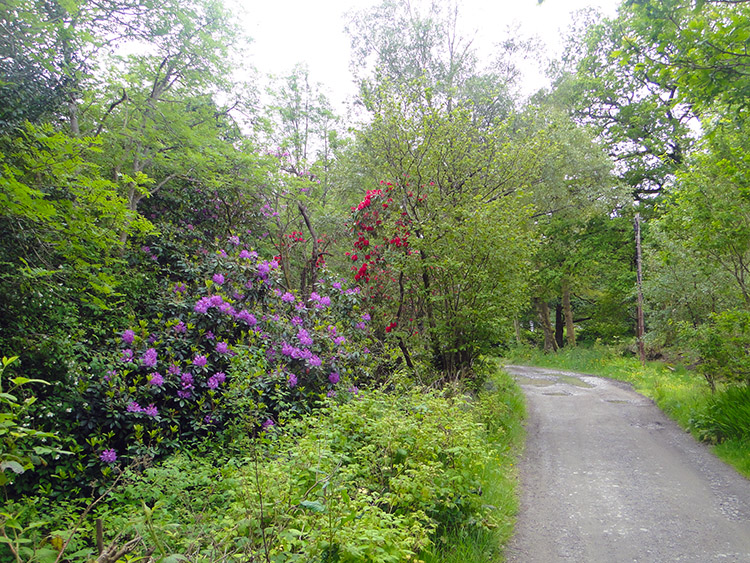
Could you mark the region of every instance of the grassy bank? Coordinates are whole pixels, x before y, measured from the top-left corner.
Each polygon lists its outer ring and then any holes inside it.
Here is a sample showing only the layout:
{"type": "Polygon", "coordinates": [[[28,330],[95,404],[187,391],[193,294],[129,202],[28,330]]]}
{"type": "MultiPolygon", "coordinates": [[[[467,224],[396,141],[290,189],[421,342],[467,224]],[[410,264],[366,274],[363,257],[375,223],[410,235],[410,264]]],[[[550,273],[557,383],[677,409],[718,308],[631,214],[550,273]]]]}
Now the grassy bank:
{"type": "Polygon", "coordinates": [[[490,527],[462,526],[437,539],[433,548],[421,555],[424,563],[479,563],[498,562],[503,560],[502,547],[512,535],[518,505],[516,459],[523,441],[523,420],[525,416],[525,403],[521,390],[509,375],[497,369],[473,404],[473,418],[483,424],[486,442],[494,449],[494,463],[485,466],[481,479],[483,484],[483,503],[493,507],[497,517],[490,527]]]}
{"type": "Polygon", "coordinates": [[[718,457],[735,467],[743,475],[750,477],[750,391],[746,389],[719,389],[713,396],[703,377],[680,366],[674,366],[659,362],[649,362],[643,367],[636,358],[623,355],[612,349],[601,346],[562,349],[554,354],[546,354],[536,349],[519,348],[506,355],[505,362],[554,368],[587,373],[628,382],[640,393],[652,399],[669,416],[698,439],[712,444],[718,457]]]}

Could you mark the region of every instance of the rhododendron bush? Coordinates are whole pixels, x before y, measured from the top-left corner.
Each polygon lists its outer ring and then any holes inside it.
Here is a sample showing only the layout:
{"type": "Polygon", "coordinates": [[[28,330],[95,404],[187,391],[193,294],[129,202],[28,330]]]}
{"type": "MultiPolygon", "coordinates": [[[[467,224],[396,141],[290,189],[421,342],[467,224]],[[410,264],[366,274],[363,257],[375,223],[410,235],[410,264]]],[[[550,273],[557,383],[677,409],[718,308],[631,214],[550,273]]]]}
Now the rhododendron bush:
{"type": "Polygon", "coordinates": [[[316,285],[318,291],[303,296],[282,286],[278,278],[279,266],[274,258],[266,259],[240,245],[234,236],[227,247],[203,256],[196,279],[172,282],[161,312],[155,319],[139,321],[116,337],[116,352],[107,356],[88,380],[81,383],[82,402],[77,413],[79,423],[88,433],[89,461],[96,456],[105,464],[139,455],[156,455],[170,450],[178,442],[240,426],[247,433],[278,423],[281,418],[308,412],[320,398],[357,395],[357,384],[366,379],[369,362],[369,315],[360,310],[360,290],[321,273],[316,285]]]}
{"type": "Polygon", "coordinates": [[[400,348],[406,365],[418,370],[419,359],[441,374],[452,378],[472,375],[472,366],[482,352],[486,351],[503,338],[514,313],[522,304],[533,240],[528,233],[529,208],[523,204],[521,196],[513,195],[483,203],[476,198],[457,198],[453,207],[437,203],[444,197],[436,183],[414,185],[406,178],[398,182],[382,182],[379,188],[367,191],[361,202],[352,208],[353,249],[348,253],[354,281],[362,287],[376,321],[379,336],[393,341],[400,348]]]}

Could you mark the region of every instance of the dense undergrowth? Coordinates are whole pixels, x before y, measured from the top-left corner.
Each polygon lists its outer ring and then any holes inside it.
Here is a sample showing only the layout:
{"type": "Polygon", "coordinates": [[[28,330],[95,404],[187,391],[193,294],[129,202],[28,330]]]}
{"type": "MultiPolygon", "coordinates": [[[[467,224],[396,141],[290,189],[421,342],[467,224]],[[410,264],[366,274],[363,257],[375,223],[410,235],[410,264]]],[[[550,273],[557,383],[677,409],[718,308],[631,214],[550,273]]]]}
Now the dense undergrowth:
{"type": "Polygon", "coordinates": [[[746,385],[719,385],[713,393],[704,376],[681,366],[675,366],[662,362],[649,362],[643,367],[636,357],[624,355],[615,348],[600,346],[568,348],[551,355],[533,348],[517,348],[505,356],[508,362],[523,363],[578,371],[625,381],[633,385],[637,391],[652,399],[667,414],[698,439],[714,445],[714,450],[719,457],[733,466],[740,472],[750,478],[750,388],[746,385]]]}
{"type": "Polygon", "coordinates": [[[157,561],[261,561],[265,562],[320,561],[490,561],[499,556],[500,543],[510,535],[517,501],[514,492],[514,446],[518,444],[523,405],[519,390],[507,375],[497,372],[480,393],[471,396],[450,388],[439,392],[413,388],[393,391],[364,390],[346,402],[331,399],[315,413],[267,429],[257,438],[234,431],[232,439],[220,443],[215,439],[195,448],[182,450],[151,466],[146,460],[135,460],[126,466],[113,466],[117,478],[98,504],[86,512],[82,504],[58,502],[36,497],[9,504],[2,510],[0,561],[88,561],[96,556],[95,521],[101,519],[104,531],[103,546],[130,547],[129,561],[146,560],[149,554],[157,561]]]}

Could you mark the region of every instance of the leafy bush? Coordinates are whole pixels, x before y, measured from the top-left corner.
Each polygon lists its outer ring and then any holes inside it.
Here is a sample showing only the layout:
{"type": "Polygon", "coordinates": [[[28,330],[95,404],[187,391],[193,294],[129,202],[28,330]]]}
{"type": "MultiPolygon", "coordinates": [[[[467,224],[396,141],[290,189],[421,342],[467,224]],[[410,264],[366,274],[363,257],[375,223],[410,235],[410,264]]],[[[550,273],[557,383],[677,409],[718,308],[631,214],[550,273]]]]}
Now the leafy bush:
{"type": "Polygon", "coordinates": [[[700,356],[699,370],[704,376],[713,390],[719,381],[750,383],[750,356],[747,352],[750,348],[750,311],[736,310],[728,310],[711,316],[710,322],[703,325],[695,332],[695,346],[700,356]]]}
{"type": "MultiPolygon", "coordinates": [[[[264,260],[252,251],[242,248],[238,237],[230,237],[227,249],[201,253],[184,271],[191,271],[191,279],[171,283],[158,315],[153,320],[141,320],[111,341],[111,347],[87,365],[79,366],[73,389],[46,402],[37,412],[38,419],[65,426],[77,444],[70,445],[77,457],[50,469],[58,481],[87,482],[119,461],[167,454],[177,447],[229,428],[250,422],[250,433],[284,418],[308,412],[316,402],[366,380],[369,355],[368,316],[359,312],[359,288],[349,288],[321,273],[316,292],[303,296],[287,290],[275,276],[278,266],[275,260],[264,260]]],[[[47,495],[52,481],[45,479],[47,495]]]]}

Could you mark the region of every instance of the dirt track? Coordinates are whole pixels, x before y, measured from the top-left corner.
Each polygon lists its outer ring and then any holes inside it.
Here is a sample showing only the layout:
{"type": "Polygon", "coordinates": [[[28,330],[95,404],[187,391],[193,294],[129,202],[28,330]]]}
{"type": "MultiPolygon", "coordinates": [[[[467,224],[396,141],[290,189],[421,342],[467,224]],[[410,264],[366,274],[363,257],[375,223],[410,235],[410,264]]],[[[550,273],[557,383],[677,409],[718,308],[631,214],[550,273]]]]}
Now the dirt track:
{"type": "Polygon", "coordinates": [[[700,444],[663,415],[653,403],[621,383],[585,375],[538,368],[506,366],[523,387],[528,403],[527,444],[521,467],[522,499],[516,534],[506,553],[508,562],[531,563],[578,562],[582,563],[649,562],[750,562],[750,482],[714,457],[706,446],[700,444]]]}

